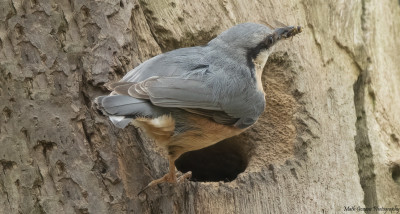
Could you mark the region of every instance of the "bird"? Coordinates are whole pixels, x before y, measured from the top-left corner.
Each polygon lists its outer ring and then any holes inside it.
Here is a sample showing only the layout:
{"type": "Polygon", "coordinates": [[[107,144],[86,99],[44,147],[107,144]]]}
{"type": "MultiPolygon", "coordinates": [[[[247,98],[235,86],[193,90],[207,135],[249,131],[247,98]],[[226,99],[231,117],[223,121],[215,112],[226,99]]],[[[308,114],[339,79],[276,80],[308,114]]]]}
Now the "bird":
{"type": "Polygon", "coordinates": [[[182,48],[163,53],[149,59],[130,71],[118,82],[106,83],[105,87],[110,90],[110,94],[95,98],[94,105],[103,114],[107,116],[116,127],[123,128],[131,123],[144,131],[145,135],[153,140],[167,151],[169,163],[169,172],[162,177],[152,181],[141,191],[161,183],[179,183],[191,177],[190,171],[178,177],[174,162],[184,153],[204,148],[243,132],[254,124],[263,112],[266,104],[264,91],[261,79],[264,67],[276,43],[284,39],[290,38],[302,32],[302,26],[288,26],[272,29],[262,24],[252,23],[242,23],[229,28],[203,46],[199,46],[182,48]]]}

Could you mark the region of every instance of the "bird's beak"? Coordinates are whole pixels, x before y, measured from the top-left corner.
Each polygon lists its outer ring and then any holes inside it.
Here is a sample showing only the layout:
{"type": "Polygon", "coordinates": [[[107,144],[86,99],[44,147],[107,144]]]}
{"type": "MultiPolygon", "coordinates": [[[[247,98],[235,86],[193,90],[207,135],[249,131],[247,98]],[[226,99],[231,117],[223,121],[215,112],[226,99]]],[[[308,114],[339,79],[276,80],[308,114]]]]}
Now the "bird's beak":
{"type": "Polygon", "coordinates": [[[296,26],[287,26],[289,27],[276,28],[273,33],[276,40],[285,39],[292,37],[302,32],[302,27],[300,26],[294,27],[296,26]]]}

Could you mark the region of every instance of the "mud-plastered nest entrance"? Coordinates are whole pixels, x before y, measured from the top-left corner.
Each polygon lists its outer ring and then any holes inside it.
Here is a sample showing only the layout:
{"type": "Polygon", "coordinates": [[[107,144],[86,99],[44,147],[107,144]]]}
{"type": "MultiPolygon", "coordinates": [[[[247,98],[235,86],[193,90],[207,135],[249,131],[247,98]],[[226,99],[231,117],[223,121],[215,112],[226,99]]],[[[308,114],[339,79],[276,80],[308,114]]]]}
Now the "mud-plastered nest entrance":
{"type": "Polygon", "coordinates": [[[264,69],[262,79],[263,85],[266,95],[265,94],[266,105],[265,110],[258,120],[256,124],[243,134],[248,136],[252,149],[250,153],[250,159],[248,167],[248,171],[257,171],[264,167],[269,166],[269,164],[283,164],[286,160],[294,158],[295,152],[295,142],[297,130],[296,114],[302,94],[296,90],[295,86],[296,72],[299,68],[295,68],[293,60],[295,56],[290,56],[285,52],[274,52],[269,58],[264,69]]]}

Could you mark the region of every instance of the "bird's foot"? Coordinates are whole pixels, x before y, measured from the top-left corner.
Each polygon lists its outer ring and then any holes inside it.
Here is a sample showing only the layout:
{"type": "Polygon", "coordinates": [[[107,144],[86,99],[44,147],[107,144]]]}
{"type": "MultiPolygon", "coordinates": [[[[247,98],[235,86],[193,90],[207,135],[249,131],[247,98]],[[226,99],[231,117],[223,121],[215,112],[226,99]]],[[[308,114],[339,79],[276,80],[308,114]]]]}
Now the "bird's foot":
{"type": "Polygon", "coordinates": [[[178,177],[179,174],[177,173],[173,176],[169,173],[158,179],[152,181],[143,189],[138,193],[138,195],[145,191],[147,189],[158,184],[165,183],[181,183],[187,179],[190,179],[192,175],[192,172],[190,171],[183,174],[178,177]]]}
{"type": "Polygon", "coordinates": [[[190,179],[192,176],[192,172],[190,171],[187,172],[177,178],[177,183],[181,183],[187,179],[190,179]]]}

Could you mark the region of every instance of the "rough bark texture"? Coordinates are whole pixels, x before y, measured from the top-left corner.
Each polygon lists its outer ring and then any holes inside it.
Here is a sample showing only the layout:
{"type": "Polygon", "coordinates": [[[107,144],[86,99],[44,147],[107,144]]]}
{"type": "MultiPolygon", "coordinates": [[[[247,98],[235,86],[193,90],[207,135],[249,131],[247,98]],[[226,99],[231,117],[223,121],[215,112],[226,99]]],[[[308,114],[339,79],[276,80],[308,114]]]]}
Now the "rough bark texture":
{"type": "Polygon", "coordinates": [[[1,0],[0,5],[0,109],[2,113],[0,120],[0,213],[287,213],[327,213],[344,212],[344,206],[379,207],[400,206],[400,68],[400,7],[398,1],[363,0],[357,1],[319,1],[315,0],[291,1],[266,0],[260,1],[209,0],[201,1],[167,0],[153,1],[149,0],[129,1],[125,0],[93,1],[63,0],[1,0]],[[91,108],[91,100],[96,96],[107,93],[102,84],[121,78],[125,73],[145,60],[162,52],[182,47],[204,44],[219,33],[235,24],[250,21],[275,26],[274,20],[304,27],[304,32],[292,39],[278,44],[276,53],[268,60],[264,75],[267,103],[266,111],[256,125],[243,134],[206,149],[186,154],[177,161],[178,169],[198,172],[193,181],[175,185],[162,184],[137,197],[138,191],[154,178],[160,177],[167,172],[167,162],[160,150],[132,126],[122,130],[117,129],[104,117],[91,108]]]}

